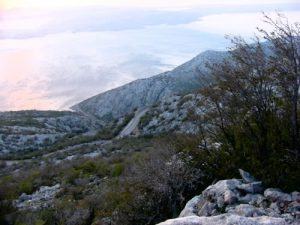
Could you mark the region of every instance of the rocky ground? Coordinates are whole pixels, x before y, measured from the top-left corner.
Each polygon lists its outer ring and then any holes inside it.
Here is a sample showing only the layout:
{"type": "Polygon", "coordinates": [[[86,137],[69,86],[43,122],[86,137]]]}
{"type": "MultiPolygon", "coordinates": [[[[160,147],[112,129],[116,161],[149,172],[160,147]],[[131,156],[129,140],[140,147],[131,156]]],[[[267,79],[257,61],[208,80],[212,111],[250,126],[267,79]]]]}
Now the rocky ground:
{"type": "Polygon", "coordinates": [[[30,111],[4,112],[0,113],[0,156],[6,156],[10,154],[17,154],[30,151],[38,150],[50,145],[62,139],[67,135],[73,134],[74,135],[83,134],[92,130],[96,130],[100,128],[100,125],[88,118],[78,113],[67,111],[38,111],[32,110],[30,111]]]}
{"type": "Polygon", "coordinates": [[[198,132],[198,127],[196,122],[191,112],[197,112],[198,115],[202,113],[202,109],[198,104],[198,102],[201,102],[201,96],[198,94],[188,94],[183,96],[176,95],[162,99],[159,103],[151,107],[143,117],[142,117],[139,125],[140,133],[146,135],[156,134],[168,132],[173,132],[190,134],[194,134],[198,132]]]}
{"type": "Polygon", "coordinates": [[[29,210],[27,209],[35,210],[43,208],[48,208],[52,203],[52,202],[57,194],[61,189],[60,184],[56,184],[56,185],[50,187],[48,186],[44,186],[40,187],[37,191],[30,195],[23,193],[18,199],[14,201],[14,206],[19,210],[29,210]]]}
{"type": "Polygon", "coordinates": [[[300,193],[296,191],[291,193],[283,193],[280,189],[271,188],[265,189],[262,182],[257,180],[247,172],[240,170],[240,172],[242,179],[237,179],[221,180],[205,189],[201,195],[195,197],[188,202],[178,218],[169,220],[158,225],[216,225],[220,224],[227,225],[231,224],[240,225],[300,225],[300,193]]]}

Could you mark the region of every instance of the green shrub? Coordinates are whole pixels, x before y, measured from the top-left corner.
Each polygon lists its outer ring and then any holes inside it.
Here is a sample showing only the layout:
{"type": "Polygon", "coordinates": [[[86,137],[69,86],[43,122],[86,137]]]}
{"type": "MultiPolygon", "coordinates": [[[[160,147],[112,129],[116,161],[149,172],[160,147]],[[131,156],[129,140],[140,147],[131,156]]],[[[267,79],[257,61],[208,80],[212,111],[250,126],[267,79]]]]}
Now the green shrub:
{"type": "Polygon", "coordinates": [[[138,127],[141,129],[147,125],[149,124],[149,123],[152,119],[153,115],[147,112],[143,117],[141,117],[138,127]]]}
{"type": "Polygon", "coordinates": [[[97,167],[95,163],[96,162],[90,161],[92,160],[89,160],[85,161],[80,167],[79,165],[79,169],[83,171],[84,174],[95,174],[97,171],[97,167]]]}
{"type": "Polygon", "coordinates": [[[111,170],[111,176],[113,177],[117,177],[121,175],[124,169],[124,165],[121,163],[116,163],[118,164],[114,164],[111,170]]]}
{"type": "Polygon", "coordinates": [[[25,180],[21,182],[18,185],[17,189],[19,193],[24,193],[29,194],[33,193],[34,189],[33,185],[32,180],[25,180]]]}

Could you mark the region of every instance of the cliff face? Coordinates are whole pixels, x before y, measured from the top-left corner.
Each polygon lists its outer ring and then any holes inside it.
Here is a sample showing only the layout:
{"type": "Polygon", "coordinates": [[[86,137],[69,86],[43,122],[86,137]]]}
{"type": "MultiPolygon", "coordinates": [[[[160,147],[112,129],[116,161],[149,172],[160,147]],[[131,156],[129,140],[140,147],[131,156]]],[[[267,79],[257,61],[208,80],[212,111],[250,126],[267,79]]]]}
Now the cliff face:
{"type": "Polygon", "coordinates": [[[145,79],[137,80],[135,81],[120,87],[92,97],[72,107],[72,109],[87,114],[94,116],[101,119],[119,118],[131,112],[135,109],[142,109],[155,104],[158,100],[171,95],[194,91],[193,90],[206,84],[198,78],[208,75],[208,71],[206,67],[206,62],[218,62],[225,58],[228,54],[227,52],[207,51],[202,53],[186,63],[178,67],[171,71],[167,72],[145,79]]]}
{"type": "Polygon", "coordinates": [[[240,173],[243,179],[237,179],[221,180],[205,189],[201,195],[195,197],[189,201],[177,219],[168,220],[158,225],[216,225],[220,224],[227,225],[231,224],[240,225],[286,225],[290,224],[295,225],[299,224],[300,218],[300,193],[295,191],[289,194],[285,193],[278,189],[271,188],[265,189],[262,182],[257,180],[247,172],[240,170],[240,173]]]}

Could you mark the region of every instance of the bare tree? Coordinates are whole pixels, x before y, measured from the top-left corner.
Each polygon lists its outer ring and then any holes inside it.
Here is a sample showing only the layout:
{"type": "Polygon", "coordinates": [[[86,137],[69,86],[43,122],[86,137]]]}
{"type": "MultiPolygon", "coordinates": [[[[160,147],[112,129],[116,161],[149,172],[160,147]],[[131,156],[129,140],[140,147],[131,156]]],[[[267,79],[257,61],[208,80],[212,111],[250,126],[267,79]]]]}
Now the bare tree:
{"type": "Polygon", "coordinates": [[[257,29],[265,36],[263,37],[272,44],[273,50],[272,60],[274,68],[274,72],[276,72],[278,80],[282,89],[284,96],[287,100],[289,104],[290,112],[291,137],[292,149],[294,152],[297,160],[299,157],[299,123],[298,119],[300,76],[300,23],[295,23],[291,24],[288,20],[283,14],[277,13],[277,18],[273,19],[265,13],[264,16],[264,21],[272,26],[273,30],[269,32],[263,29],[257,29]]]}

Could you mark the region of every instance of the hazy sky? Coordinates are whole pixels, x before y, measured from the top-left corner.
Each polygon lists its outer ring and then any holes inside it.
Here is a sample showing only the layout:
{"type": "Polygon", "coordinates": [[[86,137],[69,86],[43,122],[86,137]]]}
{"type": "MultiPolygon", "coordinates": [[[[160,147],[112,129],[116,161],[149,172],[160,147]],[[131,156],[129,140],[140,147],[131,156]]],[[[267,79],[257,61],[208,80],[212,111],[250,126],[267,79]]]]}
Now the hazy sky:
{"type": "Polygon", "coordinates": [[[0,0],[0,110],[41,109],[66,109],[73,104],[99,93],[121,85],[136,79],[148,77],[173,68],[190,59],[203,51],[210,49],[221,50],[225,49],[230,44],[224,38],[225,33],[235,35],[240,34],[248,38],[254,33],[257,26],[264,26],[261,21],[261,10],[270,13],[276,10],[284,12],[291,22],[300,21],[300,5],[299,0],[201,0],[64,0],[0,0]]]}

